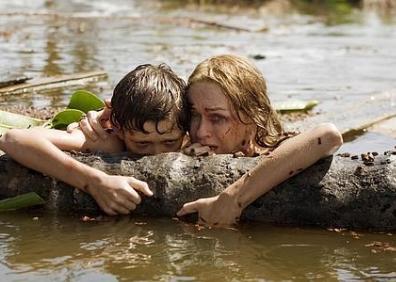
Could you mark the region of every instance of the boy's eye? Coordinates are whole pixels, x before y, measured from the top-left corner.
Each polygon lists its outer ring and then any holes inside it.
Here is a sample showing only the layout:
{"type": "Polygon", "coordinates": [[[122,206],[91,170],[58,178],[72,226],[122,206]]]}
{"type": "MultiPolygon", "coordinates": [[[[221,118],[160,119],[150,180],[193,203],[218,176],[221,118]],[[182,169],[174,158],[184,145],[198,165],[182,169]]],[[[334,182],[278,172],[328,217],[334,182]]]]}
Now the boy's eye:
{"type": "Polygon", "coordinates": [[[176,140],[166,140],[168,141],[164,141],[163,144],[168,145],[173,145],[178,141],[176,140]]]}
{"type": "Polygon", "coordinates": [[[150,144],[149,142],[135,142],[135,144],[137,144],[139,146],[146,146],[150,144]]]}

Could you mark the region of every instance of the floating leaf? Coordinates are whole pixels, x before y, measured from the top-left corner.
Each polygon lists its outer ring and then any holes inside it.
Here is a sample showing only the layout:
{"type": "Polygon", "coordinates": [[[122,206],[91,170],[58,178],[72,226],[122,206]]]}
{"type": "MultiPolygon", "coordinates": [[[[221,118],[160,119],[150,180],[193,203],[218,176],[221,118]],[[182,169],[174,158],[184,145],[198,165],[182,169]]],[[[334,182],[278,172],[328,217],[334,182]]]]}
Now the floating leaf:
{"type": "Polygon", "coordinates": [[[51,127],[57,129],[64,129],[71,123],[75,122],[79,122],[84,114],[85,113],[80,110],[74,109],[65,109],[55,115],[51,122],[51,127]]]}
{"type": "Polygon", "coordinates": [[[34,118],[27,116],[22,115],[0,110],[0,126],[4,127],[15,128],[26,128],[34,126],[39,126],[44,124],[46,122],[43,120],[34,118]]]}
{"type": "Polygon", "coordinates": [[[84,112],[85,113],[92,110],[97,110],[102,109],[105,105],[103,101],[94,94],[88,91],[84,90],[78,90],[73,93],[73,94],[70,100],[69,104],[67,108],[72,109],[76,109],[84,112]]]}
{"type": "Polygon", "coordinates": [[[309,111],[319,103],[317,100],[304,101],[298,100],[289,100],[291,101],[286,101],[275,103],[274,104],[275,109],[278,111],[283,112],[302,111],[309,111]]]}
{"type": "Polygon", "coordinates": [[[0,211],[16,210],[17,209],[25,208],[37,205],[41,205],[45,203],[45,202],[37,193],[33,192],[30,192],[25,194],[19,195],[15,197],[0,200],[0,211]]]}

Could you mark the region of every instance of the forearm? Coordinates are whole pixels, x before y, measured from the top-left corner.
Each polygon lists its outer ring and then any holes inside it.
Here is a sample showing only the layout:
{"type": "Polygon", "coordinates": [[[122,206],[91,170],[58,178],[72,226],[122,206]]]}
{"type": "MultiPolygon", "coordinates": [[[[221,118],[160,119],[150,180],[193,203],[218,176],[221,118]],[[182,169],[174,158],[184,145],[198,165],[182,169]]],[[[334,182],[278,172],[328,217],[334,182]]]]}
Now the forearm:
{"type": "Polygon", "coordinates": [[[45,174],[56,178],[86,192],[87,185],[93,181],[91,180],[96,180],[104,173],[100,171],[83,164],[77,161],[62,151],[50,141],[43,137],[36,135],[27,134],[23,131],[17,131],[15,130],[3,135],[0,140],[0,147],[3,150],[14,159],[20,163],[28,167],[45,174]]]}
{"type": "Polygon", "coordinates": [[[286,141],[282,144],[269,155],[262,157],[262,161],[251,171],[242,177],[223,192],[231,196],[239,207],[244,208],[259,197],[269,191],[280,183],[315,163],[321,158],[330,155],[336,151],[342,143],[342,138],[337,129],[330,125],[326,124],[296,136],[286,141]]]}

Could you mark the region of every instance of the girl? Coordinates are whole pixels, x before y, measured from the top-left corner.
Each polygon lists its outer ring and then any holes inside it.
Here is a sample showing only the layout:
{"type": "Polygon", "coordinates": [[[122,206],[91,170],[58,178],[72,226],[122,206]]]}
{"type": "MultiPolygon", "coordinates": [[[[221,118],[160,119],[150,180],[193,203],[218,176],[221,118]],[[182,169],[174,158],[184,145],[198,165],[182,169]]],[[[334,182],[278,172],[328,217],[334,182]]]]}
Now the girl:
{"type": "Polygon", "coordinates": [[[242,152],[247,156],[252,156],[264,153],[268,155],[254,170],[246,174],[215,197],[201,199],[185,204],[177,214],[179,216],[197,212],[199,216],[199,223],[214,226],[226,226],[236,223],[245,207],[280,183],[311,165],[320,159],[334,153],[342,144],[342,136],[333,124],[322,124],[312,130],[300,134],[282,142],[283,129],[275,111],[271,106],[267,93],[266,82],[259,70],[246,59],[232,55],[222,55],[210,58],[204,61],[197,66],[189,78],[186,94],[191,110],[191,117],[189,133],[193,145],[185,150],[190,153],[192,149],[196,155],[211,151],[218,154],[242,152]]]}

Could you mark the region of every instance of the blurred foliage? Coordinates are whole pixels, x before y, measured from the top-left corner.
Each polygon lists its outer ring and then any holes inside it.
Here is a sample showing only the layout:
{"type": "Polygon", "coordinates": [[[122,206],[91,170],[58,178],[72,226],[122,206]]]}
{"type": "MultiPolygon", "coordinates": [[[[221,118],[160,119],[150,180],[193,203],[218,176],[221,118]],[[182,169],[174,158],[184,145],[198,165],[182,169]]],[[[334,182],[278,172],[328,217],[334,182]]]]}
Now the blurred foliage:
{"type": "Polygon", "coordinates": [[[330,25],[337,24],[347,23],[352,21],[352,14],[354,9],[359,7],[362,1],[352,0],[294,0],[290,0],[294,7],[301,12],[307,14],[322,17],[325,21],[325,23],[330,25]]]}
{"type": "MultiPolygon", "coordinates": [[[[289,2],[291,11],[296,10],[303,14],[321,17],[325,23],[331,25],[336,24],[340,24],[354,21],[353,16],[353,10],[362,6],[362,0],[284,0],[289,2]]],[[[257,9],[272,2],[276,2],[276,0],[244,0],[240,1],[230,0],[187,0],[183,1],[177,0],[164,0],[165,7],[172,8],[188,5],[193,6],[197,6],[201,8],[210,10],[222,8],[226,8],[257,9]]]]}

